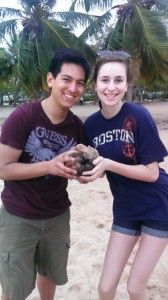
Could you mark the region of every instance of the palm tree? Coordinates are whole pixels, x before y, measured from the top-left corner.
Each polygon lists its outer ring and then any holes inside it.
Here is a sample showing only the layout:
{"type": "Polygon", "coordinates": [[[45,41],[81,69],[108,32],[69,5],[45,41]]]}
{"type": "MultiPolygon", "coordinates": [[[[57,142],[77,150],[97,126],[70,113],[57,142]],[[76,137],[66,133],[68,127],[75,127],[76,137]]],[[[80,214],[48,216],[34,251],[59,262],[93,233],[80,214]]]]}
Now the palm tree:
{"type": "Polygon", "coordinates": [[[63,21],[65,22],[67,26],[69,26],[73,29],[74,29],[80,25],[81,26],[85,28],[82,33],[79,37],[82,42],[86,42],[86,41],[90,42],[89,38],[94,38],[95,40],[102,34],[103,38],[104,36],[104,28],[107,34],[109,23],[112,17],[111,13],[111,9],[113,1],[114,0],[93,0],[95,1],[87,0],[72,0],[72,3],[68,12],[61,12],[59,13],[63,21]],[[102,11],[103,9],[104,13],[102,15],[92,14],[89,12],[95,9],[98,9],[102,11]],[[77,8],[81,8],[87,12],[82,12],[76,11],[77,8]]]}
{"type": "Polygon", "coordinates": [[[129,0],[127,3],[116,7],[117,11],[118,20],[112,34],[108,39],[107,48],[113,50],[123,49],[129,52],[133,59],[133,66],[138,70],[139,68],[140,82],[142,85],[149,86],[155,81],[164,82],[168,80],[168,36],[166,27],[164,21],[165,19],[168,1],[148,0],[129,0]]]}
{"type": "MultiPolygon", "coordinates": [[[[100,16],[90,15],[90,19],[86,18],[89,14],[77,14],[75,18],[75,11],[72,16],[72,24],[74,21],[75,27],[78,20],[82,24],[88,23],[89,25],[82,34],[80,38],[84,40],[91,36],[95,35],[95,31],[100,32],[100,40],[104,41],[104,46],[101,41],[102,50],[108,49],[113,50],[124,50],[130,52],[132,59],[132,67],[135,71],[134,81],[132,83],[132,87],[134,86],[138,77],[141,85],[150,86],[152,85],[154,81],[160,82],[160,84],[164,84],[168,79],[168,37],[166,24],[168,9],[168,0],[127,0],[126,3],[113,6],[111,1],[107,1],[73,0],[72,12],[75,10],[75,5],[82,5],[88,13],[95,3],[99,4],[99,6],[106,9],[105,13],[100,16]],[[117,15],[117,21],[114,27],[109,23],[111,20],[113,11],[116,11],[117,15]],[[105,23],[108,30],[103,31],[102,29],[105,23]]],[[[131,85],[127,96],[129,97],[132,94],[131,85]]]]}
{"type": "Polygon", "coordinates": [[[10,41],[11,42],[7,41],[6,40],[8,48],[0,48],[0,78],[1,86],[0,84],[1,96],[1,104],[3,104],[3,92],[9,93],[13,95],[12,100],[13,104],[15,105],[18,99],[18,97],[19,93],[23,90],[20,78],[18,72],[17,64],[16,47],[17,38],[16,34],[13,34],[13,36],[10,41]]]}
{"type": "Polygon", "coordinates": [[[12,64],[10,53],[4,48],[0,48],[0,80],[3,81],[8,80],[12,73],[13,63],[12,64]]]}
{"type": "Polygon", "coordinates": [[[12,65],[10,60],[10,56],[8,52],[3,48],[0,48],[0,105],[3,105],[3,93],[5,89],[6,91],[6,83],[10,77],[12,73],[12,65]]]}
{"type": "Polygon", "coordinates": [[[38,95],[42,90],[47,91],[46,82],[46,75],[51,58],[57,49],[63,47],[70,47],[80,49],[92,63],[95,58],[95,54],[93,50],[74,35],[70,31],[64,21],[61,21],[59,13],[51,12],[57,0],[20,0],[23,9],[21,10],[10,8],[0,8],[0,17],[4,18],[0,24],[0,41],[6,38],[6,34],[12,36],[14,30],[16,30],[19,21],[22,28],[18,35],[17,42],[15,43],[16,49],[16,64],[18,71],[19,77],[27,93],[31,98],[38,95]],[[9,20],[5,19],[10,16],[9,20]]]}

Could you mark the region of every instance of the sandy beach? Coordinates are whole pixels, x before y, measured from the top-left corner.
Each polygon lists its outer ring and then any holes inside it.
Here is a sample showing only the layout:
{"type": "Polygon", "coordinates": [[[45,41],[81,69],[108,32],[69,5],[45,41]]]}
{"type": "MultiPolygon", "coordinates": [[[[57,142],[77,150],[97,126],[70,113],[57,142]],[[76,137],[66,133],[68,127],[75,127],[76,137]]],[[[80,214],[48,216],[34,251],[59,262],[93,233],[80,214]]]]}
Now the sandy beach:
{"type": "MultiPolygon", "coordinates": [[[[68,265],[68,270],[69,282],[64,286],[57,288],[57,293],[55,299],[60,300],[98,300],[97,287],[100,275],[106,247],[110,231],[112,220],[112,198],[106,178],[99,179],[92,183],[85,185],[80,184],[74,180],[69,182],[68,190],[70,198],[72,202],[71,211],[71,246],[68,265]]],[[[150,300],[168,300],[168,248],[167,248],[155,269],[149,281],[148,286],[150,300]]],[[[151,112],[156,122],[161,138],[168,149],[168,102],[151,102],[144,105],[151,112]]],[[[126,289],[126,282],[135,250],[134,250],[123,273],[117,292],[116,300],[129,300],[126,289]]],[[[84,120],[90,114],[99,109],[97,105],[88,104],[76,105],[72,110],[80,117],[84,120]]],[[[7,117],[12,109],[0,108],[0,121],[7,117]]],[[[31,295],[26,300],[40,300],[36,288],[31,295]]],[[[168,156],[161,165],[168,173],[168,156]]],[[[0,193],[2,190],[4,182],[0,181],[0,193]]]]}

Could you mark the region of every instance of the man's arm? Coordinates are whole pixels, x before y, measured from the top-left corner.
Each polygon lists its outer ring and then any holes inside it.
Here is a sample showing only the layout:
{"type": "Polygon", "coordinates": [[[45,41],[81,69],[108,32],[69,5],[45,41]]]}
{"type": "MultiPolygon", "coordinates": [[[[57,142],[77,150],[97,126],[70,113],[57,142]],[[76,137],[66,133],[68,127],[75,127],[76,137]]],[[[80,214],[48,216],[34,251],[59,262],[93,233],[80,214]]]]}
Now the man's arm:
{"type": "Polygon", "coordinates": [[[73,162],[74,159],[66,155],[66,153],[61,154],[51,160],[33,163],[22,163],[18,161],[22,153],[22,151],[9,146],[8,145],[0,144],[0,178],[3,180],[22,180],[44,176],[50,174],[52,175],[64,177],[68,179],[76,179],[76,170],[70,168],[65,166],[65,162],[73,162]]]}

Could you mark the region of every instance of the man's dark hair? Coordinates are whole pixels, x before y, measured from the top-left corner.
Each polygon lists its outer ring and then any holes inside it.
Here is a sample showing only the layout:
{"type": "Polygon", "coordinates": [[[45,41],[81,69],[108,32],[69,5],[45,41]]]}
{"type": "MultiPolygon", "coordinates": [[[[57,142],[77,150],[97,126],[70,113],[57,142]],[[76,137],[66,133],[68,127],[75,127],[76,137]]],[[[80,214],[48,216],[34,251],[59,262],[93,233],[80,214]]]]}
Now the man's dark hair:
{"type": "Polygon", "coordinates": [[[73,63],[80,66],[84,69],[85,73],[85,81],[86,83],[88,79],[90,74],[90,66],[87,60],[82,53],[77,50],[69,48],[61,48],[55,52],[55,54],[50,63],[49,69],[49,73],[50,71],[54,77],[54,79],[61,70],[62,65],[65,63],[73,63]]]}

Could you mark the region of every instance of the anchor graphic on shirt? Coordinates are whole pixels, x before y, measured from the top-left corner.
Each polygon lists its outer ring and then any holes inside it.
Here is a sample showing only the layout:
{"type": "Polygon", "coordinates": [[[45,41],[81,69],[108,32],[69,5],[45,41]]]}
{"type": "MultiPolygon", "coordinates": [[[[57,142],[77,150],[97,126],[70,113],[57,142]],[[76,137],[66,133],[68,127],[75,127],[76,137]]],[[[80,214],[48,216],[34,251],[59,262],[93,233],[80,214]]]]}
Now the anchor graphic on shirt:
{"type": "Polygon", "coordinates": [[[130,144],[125,144],[123,148],[123,154],[128,157],[131,158],[135,155],[135,146],[134,145],[129,143],[130,144]]]}

